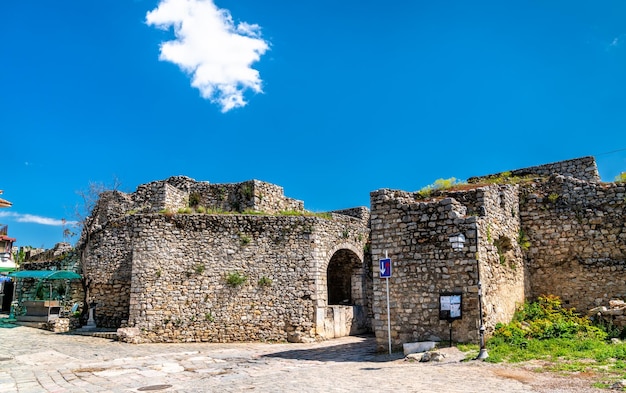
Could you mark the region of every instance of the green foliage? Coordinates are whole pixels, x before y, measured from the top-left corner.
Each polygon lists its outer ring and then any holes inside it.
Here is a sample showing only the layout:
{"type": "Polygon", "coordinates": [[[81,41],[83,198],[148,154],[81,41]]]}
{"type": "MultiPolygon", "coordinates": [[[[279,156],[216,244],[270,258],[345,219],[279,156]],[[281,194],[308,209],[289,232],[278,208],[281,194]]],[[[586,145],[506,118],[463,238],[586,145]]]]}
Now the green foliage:
{"type": "Polygon", "coordinates": [[[436,179],[434,183],[435,189],[442,190],[449,189],[456,185],[461,184],[456,178],[452,177],[453,178],[445,179],[436,179]]]}
{"type": "Polygon", "coordinates": [[[506,253],[509,251],[513,248],[511,242],[509,238],[505,236],[501,236],[496,240],[493,243],[496,247],[499,257],[500,264],[505,265],[507,260],[506,257],[506,253]]]}
{"type": "Polygon", "coordinates": [[[530,248],[531,244],[529,239],[525,232],[520,228],[517,239],[518,244],[522,250],[526,251],[530,248]]]}
{"type": "Polygon", "coordinates": [[[197,192],[193,192],[189,195],[189,199],[188,206],[192,208],[198,207],[201,201],[201,194],[197,192]]]}
{"type": "Polygon", "coordinates": [[[262,276],[258,281],[258,285],[262,287],[267,287],[272,285],[272,280],[269,278],[265,276],[262,276]]]}
{"type": "Polygon", "coordinates": [[[207,208],[203,206],[200,205],[195,207],[195,210],[197,213],[204,214],[207,212],[207,208]]]}
{"type": "Polygon", "coordinates": [[[189,214],[193,213],[193,209],[190,207],[184,207],[186,208],[181,208],[176,211],[180,214],[189,214]]]}
{"type": "Polygon", "coordinates": [[[46,300],[50,298],[50,291],[48,285],[46,285],[40,280],[37,285],[35,292],[35,300],[46,300]]]}
{"type": "Polygon", "coordinates": [[[172,217],[175,213],[173,212],[169,209],[164,209],[158,212],[161,214],[162,214],[167,217],[172,217]]]}
{"type": "Polygon", "coordinates": [[[491,341],[492,346],[503,344],[526,348],[536,340],[556,339],[597,340],[605,340],[608,334],[600,328],[592,325],[589,318],[580,316],[572,309],[567,309],[562,306],[560,297],[551,295],[539,296],[538,301],[531,303],[526,303],[515,312],[512,322],[508,324],[497,324],[491,341]]]}
{"type": "Polygon", "coordinates": [[[20,247],[14,254],[14,259],[15,263],[19,266],[21,263],[25,261],[26,256],[25,249],[30,249],[33,247],[29,246],[25,246],[27,247],[20,247]]]}
{"type": "Polygon", "coordinates": [[[239,241],[241,246],[245,246],[249,244],[251,242],[251,238],[248,236],[242,233],[240,233],[239,236],[239,241]]]}
{"type": "Polygon", "coordinates": [[[459,181],[453,177],[448,179],[437,179],[434,183],[424,187],[417,192],[418,196],[422,198],[426,198],[430,197],[433,192],[439,190],[447,190],[459,185],[463,185],[467,182],[459,181]]]}
{"type": "Polygon", "coordinates": [[[159,278],[161,277],[162,273],[161,269],[158,269],[156,272],[156,277],[159,278]]]}
{"type": "Polygon", "coordinates": [[[194,269],[196,274],[202,274],[205,270],[206,268],[204,264],[197,264],[194,269]]]}
{"type": "Polygon", "coordinates": [[[492,184],[518,184],[527,182],[532,180],[535,175],[519,176],[513,176],[511,172],[509,171],[479,179],[481,183],[492,184]]]}
{"type": "Polygon", "coordinates": [[[286,210],[285,211],[281,211],[280,210],[279,215],[284,216],[295,216],[316,217],[326,219],[332,219],[332,214],[327,212],[323,212],[319,213],[306,211],[286,210]]]}
{"type": "Polygon", "coordinates": [[[342,238],[347,239],[349,236],[350,232],[347,228],[343,230],[341,236],[342,238]]]}
{"type": "Polygon", "coordinates": [[[558,200],[559,196],[559,194],[557,193],[550,193],[547,198],[550,203],[554,203],[558,200]]]}
{"type": "Polygon", "coordinates": [[[215,320],[215,319],[211,312],[207,312],[206,314],[205,312],[205,320],[209,322],[214,322],[215,320]]]}
{"type": "Polygon", "coordinates": [[[225,201],[227,196],[227,191],[225,187],[220,187],[220,189],[218,189],[218,197],[221,201],[225,201]]]}
{"type": "Polygon", "coordinates": [[[227,274],[226,279],[226,283],[229,285],[233,287],[237,287],[243,285],[247,280],[247,276],[243,275],[238,272],[232,272],[227,274]]]}
{"type": "Polygon", "coordinates": [[[615,182],[619,182],[622,183],[626,182],[626,172],[621,172],[617,177],[616,175],[615,182]]]}
{"type": "Polygon", "coordinates": [[[267,213],[266,212],[252,209],[245,209],[242,213],[242,214],[251,215],[267,215],[267,213]]]}
{"type": "Polygon", "coordinates": [[[244,184],[241,188],[241,192],[243,196],[247,199],[252,199],[253,195],[253,189],[251,185],[249,184],[244,184]]]}

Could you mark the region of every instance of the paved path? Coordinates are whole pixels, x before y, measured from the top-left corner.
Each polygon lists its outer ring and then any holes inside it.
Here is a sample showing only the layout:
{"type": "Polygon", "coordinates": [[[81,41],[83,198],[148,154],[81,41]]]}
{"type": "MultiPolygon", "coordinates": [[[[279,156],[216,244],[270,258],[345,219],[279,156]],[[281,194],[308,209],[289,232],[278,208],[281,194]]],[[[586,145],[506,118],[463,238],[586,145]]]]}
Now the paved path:
{"type": "Polygon", "coordinates": [[[491,365],[481,362],[416,363],[403,360],[402,355],[375,354],[373,338],[350,337],[314,344],[150,344],[132,345],[101,338],[57,334],[33,328],[20,326],[13,328],[0,328],[0,392],[137,392],[146,391],[169,392],[444,392],[534,392],[533,384],[520,382],[520,378],[504,377],[491,365]]]}

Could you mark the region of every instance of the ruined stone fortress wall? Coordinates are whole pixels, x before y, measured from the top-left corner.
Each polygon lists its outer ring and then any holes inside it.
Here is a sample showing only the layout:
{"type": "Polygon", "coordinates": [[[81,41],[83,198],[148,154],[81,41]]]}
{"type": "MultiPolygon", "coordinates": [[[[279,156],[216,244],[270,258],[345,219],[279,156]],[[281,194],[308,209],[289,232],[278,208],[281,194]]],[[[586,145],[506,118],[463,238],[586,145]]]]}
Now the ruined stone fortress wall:
{"type": "MultiPolygon", "coordinates": [[[[554,174],[560,174],[567,177],[571,177],[590,182],[600,182],[600,178],[595,160],[592,156],[585,157],[567,160],[525,168],[512,170],[507,173],[511,176],[522,177],[528,176],[541,177],[548,177],[554,174]]],[[[490,175],[469,178],[468,183],[479,183],[484,180],[502,175],[504,173],[499,173],[490,175]]]]}
{"type": "Polygon", "coordinates": [[[387,346],[387,327],[385,281],[378,278],[379,272],[376,262],[386,254],[393,260],[393,275],[390,279],[391,337],[394,348],[405,342],[447,338],[449,325],[447,321],[439,319],[439,295],[446,293],[463,294],[462,319],[453,322],[454,340],[477,342],[479,329],[478,276],[482,285],[482,315],[488,336],[497,322],[509,322],[517,306],[542,294],[559,295],[566,304],[584,312],[598,305],[608,305],[610,299],[626,297],[625,267],[626,263],[626,226],[624,218],[625,193],[624,184],[601,183],[593,157],[570,160],[469,179],[469,185],[434,192],[430,195],[383,189],[371,193],[371,237],[374,266],[372,324],[380,350],[387,346]],[[466,242],[462,251],[454,252],[448,239],[455,234],[464,234],[466,242]],[[509,184],[506,179],[525,177],[509,184]]]}
{"type": "Polygon", "coordinates": [[[554,174],[545,181],[534,183],[525,189],[520,201],[523,228],[529,239],[530,247],[527,253],[527,264],[532,297],[548,293],[560,296],[566,305],[584,312],[596,306],[607,305],[612,298],[626,299],[626,218],[625,214],[626,196],[624,183],[596,183],[554,174]]]}
{"type": "Polygon", "coordinates": [[[282,340],[299,341],[316,338],[320,327],[316,319],[318,308],[326,309],[326,262],[332,256],[333,246],[351,249],[355,253],[360,253],[367,236],[366,230],[352,222],[349,218],[343,220],[309,217],[192,215],[162,216],[146,215],[139,218],[133,225],[138,234],[133,249],[133,267],[130,313],[128,325],[142,330],[145,340],[154,342],[189,341],[224,342],[258,340],[278,341],[282,340]],[[245,277],[245,282],[241,286],[229,284],[228,277],[235,274],[245,277]]]}
{"type": "Polygon", "coordinates": [[[256,181],[245,182],[238,185],[212,185],[178,177],[138,187],[138,192],[129,195],[117,192],[104,195],[94,212],[93,229],[85,245],[86,273],[92,280],[91,299],[97,304],[95,320],[98,326],[135,328],[141,335],[135,342],[167,342],[198,341],[221,342],[259,340],[276,340],[303,341],[332,337],[369,329],[368,287],[371,288],[370,263],[365,250],[369,237],[367,209],[351,209],[322,216],[305,214],[302,202],[281,196],[282,188],[256,181]],[[237,194],[237,198],[223,195],[238,206],[220,206],[223,211],[243,210],[264,213],[252,214],[177,213],[189,206],[190,195],[197,192],[198,205],[210,206],[213,191],[223,188],[237,194]],[[338,288],[349,292],[350,305],[329,305],[328,268],[331,263],[348,266],[349,288],[338,288]],[[240,286],[228,281],[237,275],[246,279],[240,286]],[[290,215],[273,215],[262,209],[272,212],[290,210],[290,215]]]}
{"type": "Polygon", "coordinates": [[[379,278],[378,260],[387,256],[392,259],[392,276],[389,280],[392,347],[398,348],[405,342],[448,339],[450,322],[440,319],[440,296],[453,293],[462,295],[461,319],[452,322],[453,341],[478,342],[481,319],[489,336],[498,322],[509,322],[517,306],[540,295],[552,293],[583,312],[598,305],[606,305],[611,298],[626,298],[626,226],[624,218],[626,195],[624,183],[601,183],[593,157],[570,160],[469,179],[469,183],[447,190],[434,190],[429,194],[383,189],[371,193],[371,215],[367,208],[344,209],[321,217],[306,213],[302,202],[284,196],[281,187],[253,180],[235,184],[210,184],[179,176],[143,185],[133,194],[114,192],[103,195],[91,218],[89,239],[83,235],[87,274],[92,281],[91,294],[97,304],[96,319],[98,326],[129,327],[140,333],[132,342],[285,340],[296,341],[330,338],[373,329],[380,350],[387,347],[386,280],[379,278]],[[465,241],[461,250],[453,249],[449,238],[463,234],[465,241]],[[238,273],[246,278],[242,285],[230,285],[227,278],[238,273]],[[209,214],[190,211],[190,205],[206,207],[209,214]]]}
{"type": "MultiPolygon", "coordinates": [[[[449,322],[439,318],[440,295],[455,293],[462,295],[462,318],[453,322],[454,341],[474,341],[478,340],[478,263],[482,282],[484,315],[487,325],[493,327],[497,321],[510,318],[517,304],[524,300],[524,271],[521,251],[515,242],[504,240],[516,238],[520,226],[515,217],[518,208],[516,202],[517,186],[488,186],[466,192],[457,192],[425,199],[417,193],[387,190],[379,190],[371,194],[372,212],[372,259],[376,261],[386,256],[392,259],[392,276],[389,280],[390,292],[390,321],[392,346],[396,348],[407,342],[429,340],[446,340],[449,334],[449,322]],[[467,238],[463,250],[455,251],[451,246],[450,237],[461,233],[467,238]],[[505,243],[500,250],[494,244],[495,239],[496,244],[505,243]]],[[[387,344],[386,281],[374,278],[373,324],[380,350],[387,344]]],[[[379,276],[379,269],[375,265],[374,276],[379,276]]]]}
{"type": "Polygon", "coordinates": [[[227,212],[242,212],[248,210],[269,213],[278,213],[282,211],[304,211],[304,205],[302,201],[285,197],[283,188],[269,183],[253,180],[240,183],[224,184],[211,184],[207,182],[197,182],[187,177],[181,176],[175,176],[164,180],[141,185],[132,196],[133,202],[138,212],[157,212],[167,210],[174,212],[181,208],[187,207],[190,203],[205,207],[209,209],[227,212]]]}

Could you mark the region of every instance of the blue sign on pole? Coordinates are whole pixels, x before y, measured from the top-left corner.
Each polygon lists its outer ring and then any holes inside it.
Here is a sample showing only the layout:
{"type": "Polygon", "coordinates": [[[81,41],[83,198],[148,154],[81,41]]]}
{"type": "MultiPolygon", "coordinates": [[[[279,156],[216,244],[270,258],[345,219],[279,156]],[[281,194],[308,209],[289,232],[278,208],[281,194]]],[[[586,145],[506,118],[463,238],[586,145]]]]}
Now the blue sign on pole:
{"type": "Polygon", "coordinates": [[[380,259],[380,278],[390,278],[391,276],[391,260],[390,258],[386,258],[384,259],[380,259]]]}

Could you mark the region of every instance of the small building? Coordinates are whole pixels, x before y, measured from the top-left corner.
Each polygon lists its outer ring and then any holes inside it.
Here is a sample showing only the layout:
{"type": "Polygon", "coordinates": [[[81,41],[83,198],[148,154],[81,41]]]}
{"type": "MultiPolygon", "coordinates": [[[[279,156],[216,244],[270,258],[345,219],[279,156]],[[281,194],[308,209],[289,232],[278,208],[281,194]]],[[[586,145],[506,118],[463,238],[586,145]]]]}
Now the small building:
{"type": "MultiPolygon", "coordinates": [[[[13,243],[17,240],[8,236],[8,225],[4,225],[0,224],[0,311],[4,312],[9,311],[12,300],[14,286],[12,280],[6,275],[10,272],[17,270],[17,265],[12,255],[13,243]]],[[[7,208],[12,206],[12,203],[4,199],[0,198],[0,208],[7,208]]],[[[0,195],[4,192],[0,189],[0,195]]]]}

